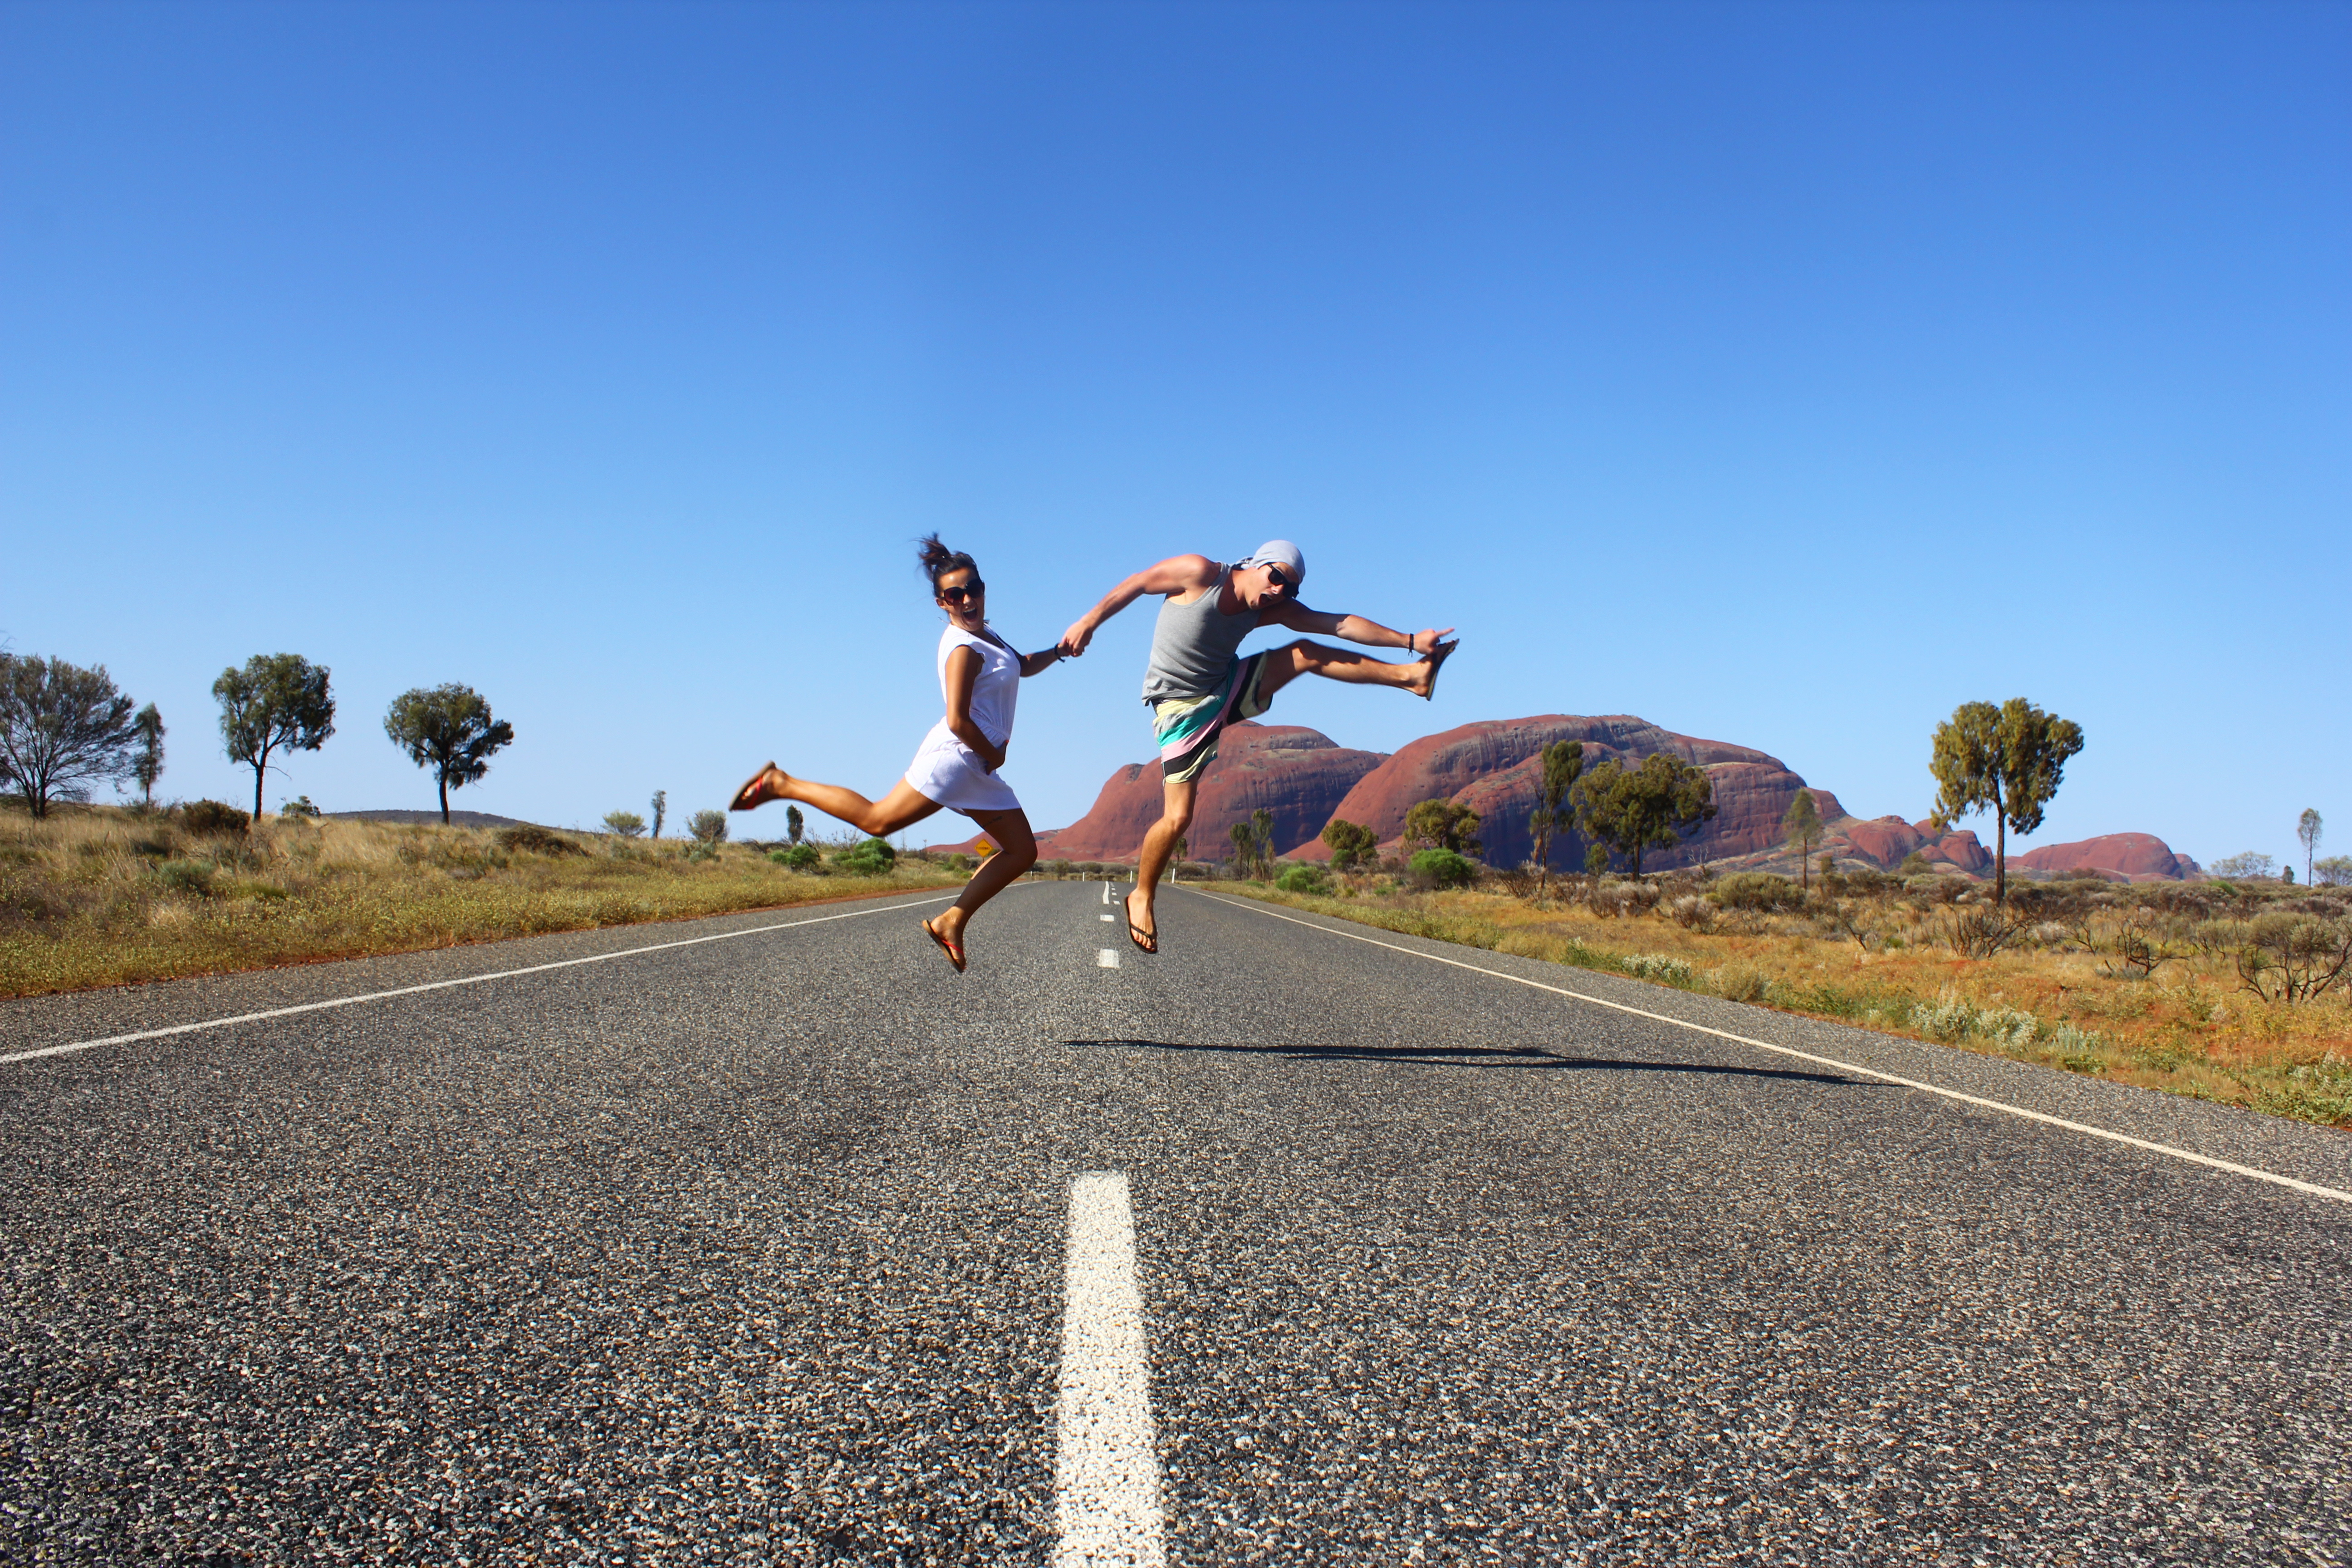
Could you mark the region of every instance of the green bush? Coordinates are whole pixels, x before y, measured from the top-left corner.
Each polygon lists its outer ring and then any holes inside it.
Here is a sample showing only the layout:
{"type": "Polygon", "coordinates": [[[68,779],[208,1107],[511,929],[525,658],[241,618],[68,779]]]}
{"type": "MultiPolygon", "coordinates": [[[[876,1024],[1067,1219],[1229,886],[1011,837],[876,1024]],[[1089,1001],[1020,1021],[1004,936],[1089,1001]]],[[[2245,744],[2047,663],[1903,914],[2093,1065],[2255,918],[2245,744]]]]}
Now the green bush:
{"type": "Polygon", "coordinates": [[[956,874],[969,876],[974,868],[974,862],[971,857],[961,852],[948,854],[943,863],[947,869],[956,874]]]}
{"type": "Polygon", "coordinates": [[[769,851],[768,858],[772,862],[793,871],[808,871],[821,868],[821,855],[815,846],[803,842],[769,851]]]}
{"type": "Polygon", "coordinates": [[[1805,902],[1805,893],[1797,883],[1785,878],[1764,872],[1738,872],[1717,879],[1704,896],[1722,908],[1758,910],[1800,910],[1805,902]]]}
{"type": "Polygon", "coordinates": [[[165,888],[199,896],[208,896],[212,891],[213,867],[202,862],[174,859],[161,862],[155,869],[165,888]]]}
{"type": "Polygon", "coordinates": [[[1416,880],[1439,888],[1465,887],[1476,879],[1476,868],[1474,863],[1454,851],[1443,848],[1428,848],[1414,853],[1408,863],[1408,869],[1416,880]]]}
{"type": "Polygon", "coordinates": [[[729,824],[726,813],[712,809],[704,809],[695,813],[688,822],[689,832],[696,840],[705,844],[715,845],[726,840],[729,831],[729,824]]]}
{"type": "Polygon", "coordinates": [[[888,873],[895,866],[896,851],[887,840],[879,837],[869,837],[835,855],[834,862],[836,868],[854,875],[879,876],[888,873]]]}
{"type": "Polygon", "coordinates": [[[1329,873],[1321,866],[1311,863],[1299,863],[1286,866],[1276,878],[1275,886],[1281,890],[1296,894],[1322,894],[1329,889],[1329,873]]]}

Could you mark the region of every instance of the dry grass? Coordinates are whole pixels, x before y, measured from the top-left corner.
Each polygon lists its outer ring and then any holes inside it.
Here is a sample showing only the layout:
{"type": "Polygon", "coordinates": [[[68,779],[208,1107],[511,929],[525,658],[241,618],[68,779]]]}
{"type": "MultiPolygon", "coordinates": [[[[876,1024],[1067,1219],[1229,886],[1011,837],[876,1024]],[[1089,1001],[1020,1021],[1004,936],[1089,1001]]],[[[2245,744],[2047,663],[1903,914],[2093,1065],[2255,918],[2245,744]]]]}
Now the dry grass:
{"type": "Polygon", "coordinates": [[[1256,883],[1223,883],[1223,889],[1412,934],[1644,978],[1654,982],[2326,1124],[2352,1127],[2352,1000],[2342,988],[2296,1004],[2265,998],[2241,984],[2230,935],[2266,909],[2315,909],[2322,919],[2352,916],[2352,902],[2301,889],[2229,889],[2221,885],[2027,890],[2030,923],[2011,947],[1986,959],[1959,957],[1950,944],[1954,921],[1981,910],[1989,890],[1955,905],[1950,886],[1814,899],[1784,912],[1716,908],[1696,879],[1667,883],[1650,910],[1608,885],[1536,904],[1496,889],[1417,894],[1374,878],[1318,896],[1285,893],[1256,883]],[[2128,931],[2175,953],[2148,976],[2132,971],[2115,950],[2128,931]]]}
{"type": "Polygon", "coordinates": [[[292,963],[414,951],[547,932],[709,915],[960,882],[961,877],[911,858],[887,876],[810,875],[783,869],[753,847],[727,845],[698,859],[683,841],[632,842],[593,834],[560,834],[553,843],[505,845],[491,830],[276,818],[245,834],[194,835],[170,816],[99,807],[63,810],[38,822],[18,811],[0,816],[0,998],[292,963]]]}

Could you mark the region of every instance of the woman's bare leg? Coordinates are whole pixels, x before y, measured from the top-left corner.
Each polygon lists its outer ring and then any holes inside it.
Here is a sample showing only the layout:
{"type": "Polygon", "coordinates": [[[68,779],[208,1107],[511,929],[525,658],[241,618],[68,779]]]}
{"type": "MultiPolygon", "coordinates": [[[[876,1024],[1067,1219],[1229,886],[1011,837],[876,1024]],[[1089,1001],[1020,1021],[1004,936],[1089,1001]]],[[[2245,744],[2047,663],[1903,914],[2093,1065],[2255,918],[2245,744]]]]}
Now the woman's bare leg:
{"type": "Polygon", "coordinates": [[[930,922],[941,936],[961,946],[965,927],[975,911],[1036,863],[1039,852],[1024,811],[1012,810],[966,813],[998,847],[998,853],[988,858],[968,883],[955,905],[930,922]]]}
{"type": "Polygon", "coordinates": [[[732,809],[749,809],[771,800],[789,800],[807,805],[876,837],[885,837],[940,810],[940,805],[917,792],[902,777],[880,801],[873,801],[845,787],[818,783],[788,775],[772,762],[738,794],[738,801],[756,787],[759,797],[751,806],[738,805],[732,809]]]}

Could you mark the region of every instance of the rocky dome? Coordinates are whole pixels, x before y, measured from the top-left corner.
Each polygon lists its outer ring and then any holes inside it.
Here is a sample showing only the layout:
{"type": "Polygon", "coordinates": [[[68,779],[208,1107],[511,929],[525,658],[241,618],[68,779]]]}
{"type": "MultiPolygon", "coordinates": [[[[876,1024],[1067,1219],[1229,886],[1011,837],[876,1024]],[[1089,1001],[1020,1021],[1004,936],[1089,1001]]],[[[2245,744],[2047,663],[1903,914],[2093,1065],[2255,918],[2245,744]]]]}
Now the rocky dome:
{"type": "MultiPolygon", "coordinates": [[[[1230,726],[1220,739],[1220,753],[1202,780],[1187,841],[1193,858],[1223,858],[1230,850],[1230,826],[1265,808],[1274,817],[1276,852],[1282,855],[1316,839],[1337,805],[1357,783],[1386,760],[1384,753],[1345,749],[1313,729],[1242,721],[1230,726]]],[[[1136,855],[1149,828],[1162,814],[1161,772],[1156,761],[1122,767],[1109,777],[1087,816],[1050,836],[1050,855],[1060,859],[1118,859],[1136,855]]]]}
{"type": "Polygon", "coordinates": [[[2117,833],[2064,844],[2042,846],[2011,858],[2013,866],[2047,872],[2089,868],[2116,873],[2135,880],[2178,880],[2200,874],[2195,862],[2172,851],[2163,839],[2143,833],[2117,833]]]}

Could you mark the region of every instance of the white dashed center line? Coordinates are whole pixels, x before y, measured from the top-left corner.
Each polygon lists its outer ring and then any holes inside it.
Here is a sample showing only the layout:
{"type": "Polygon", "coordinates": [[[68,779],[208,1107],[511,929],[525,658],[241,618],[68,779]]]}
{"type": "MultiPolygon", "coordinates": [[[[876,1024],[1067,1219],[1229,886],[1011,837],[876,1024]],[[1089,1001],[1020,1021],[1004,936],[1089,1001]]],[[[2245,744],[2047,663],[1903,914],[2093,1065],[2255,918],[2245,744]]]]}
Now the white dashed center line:
{"type": "Polygon", "coordinates": [[[1161,1568],[1166,1562],[1142,1306],[1137,1275],[1129,1181],[1124,1173],[1081,1173],[1071,1181],[1064,1332],[1057,1412],[1056,1526],[1059,1539],[1050,1560],[1056,1568],[1161,1568]]]}
{"type": "Polygon", "coordinates": [[[1097,962],[1098,967],[1116,969],[1121,967],[1121,954],[1115,949],[1105,948],[1098,950],[1097,962]]]}

